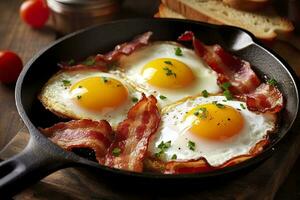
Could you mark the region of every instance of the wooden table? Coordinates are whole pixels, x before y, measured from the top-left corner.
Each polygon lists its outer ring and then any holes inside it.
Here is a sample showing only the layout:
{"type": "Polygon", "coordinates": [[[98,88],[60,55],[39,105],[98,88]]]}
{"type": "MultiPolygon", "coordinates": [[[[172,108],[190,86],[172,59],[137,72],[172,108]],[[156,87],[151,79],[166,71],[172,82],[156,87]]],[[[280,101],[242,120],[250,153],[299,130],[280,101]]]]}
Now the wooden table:
{"type": "MultiPolygon", "coordinates": [[[[80,169],[67,169],[61,170],[50,175],[13,198],[18,200],[29,199],[140,199],[228,199],[271,199],[275,196],[276,192],[287,176],[290,170],[294,164],[300,152],[300,134],[295,130],[299,130],[299,123],[280,144],[275,154],[269,159],[243,174],[226,181],[205,187],[186,187],[175,189],[168,185],[160,190],[154,190],[147,188],[140,190],[130,187],[125,187],[122,189],[107,184],[99,177],[80,169]]],[[[25,63],[39,50],[58,38],[55,32],[49,25],[40,30],[32,29],[22,23],[19,18],[18,10],[22,0],[0,0],[0,49],[9,49],[18,53],[22,58],[25,63]]],[[[14,100],[14,86],[7,86],[0,84],[0,135],[9,135],[4,138],[0,138],[0,148],[5,144],[17,133],[17,135],[9,146],[0,156],[3,160],[21,151],[28,141],[28,133],[17,113],[14,100]]],[[[300,57],[300,52],[289,44],[282,42],[275,43],[274,49],[285,58],[300,76],[300,59],[294,59],[300,57]]],[[[144,9],[144,15],[152,15],[157,2],[147,3],[138,3],[132,0],[124,2],[128,11],[132,5],[139,6],[138,13],[132,15],[142,14],[144,9]]],[[[300,197],[286,193],[279,195],[282,197],[300,197]]],[[[285,189],[282,191],[295,192],[285,189]]],[[[295,174],[299,176],[300,172],[295,174]]]]}

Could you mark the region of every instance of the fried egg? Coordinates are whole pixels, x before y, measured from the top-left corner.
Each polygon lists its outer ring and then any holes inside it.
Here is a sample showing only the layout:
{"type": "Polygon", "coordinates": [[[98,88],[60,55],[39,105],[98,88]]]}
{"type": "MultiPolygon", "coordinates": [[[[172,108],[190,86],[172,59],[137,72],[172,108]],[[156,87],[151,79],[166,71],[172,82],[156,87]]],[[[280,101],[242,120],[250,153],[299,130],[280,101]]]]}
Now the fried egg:
{"type": "Polygon", "coordinates": [[[137,91],[129,84],[125,81],[116,73],[112,72],[108,73],[102,72],[92,69],[85,69],[83,70],[64,70],[59,72],[55,75],[46,83],[39,96],[39,98],[45,107],[60,116],[76,119],[108,120],[113,127],[125,119],[129,110],[141,97],[141,93],[137,91]]]}
{"type": "Polygon", "coordinates": [[[206,65],[205,62],[190,49],[184,47],[178,43],[174,42],[154,42],[138,50],[137,50],[128,56],[122,56],[119,61],[120,67],[124,72],[126,77],[139,87],[146,95],[155,95],[162,107],[166,105],[179,100],[185,97],[200,94],[203,90],[207,90],[210,93],[216,93],[221,90],[217,84],[217,74],[206,65]]]}
{"type": "Polygon", "coordinates": [[[248,154],[253,147],[259,142],[266,139],[268,133],[275,129],[276,119],[276,115],[268,113],[255,113],[248,110],[245,103],[235,100],[229,101],[223,96],[210,96],[206,98],[199,96],[165,107],[162,111],[162,120],[159,128],[157,132],[151,139],[148,150],[152,156],[156,156],[165,161],[170,161],[174,160],[181,161],[185,160],[198,159],[202,157],[206,159],[211,166],[218,166],[237,156],[248,154]]]}

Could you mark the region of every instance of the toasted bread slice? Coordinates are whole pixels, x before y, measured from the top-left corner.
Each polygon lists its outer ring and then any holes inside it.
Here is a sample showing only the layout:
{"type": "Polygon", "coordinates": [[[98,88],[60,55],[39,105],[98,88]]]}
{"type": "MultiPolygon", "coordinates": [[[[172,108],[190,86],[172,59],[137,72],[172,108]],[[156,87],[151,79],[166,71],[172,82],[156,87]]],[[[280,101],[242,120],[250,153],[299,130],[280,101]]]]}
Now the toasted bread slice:
{"type": "Polygon", "coordinates": [[[208,22],[218,24],[225,24],[240,27],[245,29],[253,33],[257,37],[264,40],[271,40],[275,39],[279,35],[284,35],[292,32],[294,28],[291,22],[283,18],[278,16],[271,10],[264,10],[264,12],[257,12],[253,13],[245,11],[237,10],[222,2],[222,0],[162,0],[163,4],[172,10],[180,14],[186,18],[196,20],[208,22]]]}
{"type": "Polygon", "coordinates": [[[270,2],[270,0],[223,0],[223,2],[227,4],[236,9],[248,11],[256,11],[266,7],[270,2]]]}

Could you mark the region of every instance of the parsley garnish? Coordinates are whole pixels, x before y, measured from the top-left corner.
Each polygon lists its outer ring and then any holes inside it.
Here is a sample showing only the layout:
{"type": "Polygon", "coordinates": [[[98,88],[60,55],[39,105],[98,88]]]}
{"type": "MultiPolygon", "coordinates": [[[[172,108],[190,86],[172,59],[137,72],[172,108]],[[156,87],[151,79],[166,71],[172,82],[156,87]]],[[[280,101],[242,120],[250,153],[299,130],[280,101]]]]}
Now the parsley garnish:
{"type": "Polygon", "coordinates": [[[71,59],[68,61],[68,65],[71,65],[75,64],[75,60],[73,59],[71,59]]]}
{"type": "Polygon", "coordinates": [[[207,90],[203,90],[202,92],[202,96],[206,98],[209,96],[209,92],[208,94],[207,90]]]}
{"type": "Polygon", "coordinates": [[[83,97],[79,95],[78,95],[77,98],[77,100],[79,100],[83,97]]]}
{"type": "Polygon", "coordinates": [[[71,85],[71,81],[67,80],[62,80],[64,86],[66,87],[71,85]]]}
{"type": "Polygon", "coordinates": [[[202,119],[203,119],[207,118],[208,112],[206,108],[200,108],[196,110],[193,114],[196,116],[198,116],[202,119]]]}
{"type": "Polygon", "coordinates": [[[113,156],[117,157],[118,156],[120,155],[121,151],[121,149],[117,147],[113,149],[112,152],[113,156]]]}
{"type": "Polygon", "coordinates": [[[96,63],[95,59],[91,58],[88,58],[87,60],[83,62],[84,65],[91,66],[95,64],[96,63]]]}
{"type": "Polygon", "coordinates": [[[170,68],[166,67],[165,67],[162,69],[166,71],[166,75],[168,76],[172,76],[173,75],[176,79],[176,73],[173,72],[170,68]]]}
{"type": "Polygon", "coordinates": [[[178,47],[174,49],[175,51],[175,55],[178,56],[182,56],[183,55],[182,52],[181,48],[178,47]]]}
{"type": "Polygon", "coordinates": [[[171,61],[164,61],[164,63],[169,65],[173,65],[171,61]]]}
{"type": "Polygon", "coordinates": [[[158,97],[162,100],[168,99],[167,98],[167,97],[162,95],[161,95],[158,97]]]}
{"type": "Polygon", "coordinates": [[[175,154],[173,154],[171,158],[172,160],[177,159],[177,155],[175,154]]]}
{"type": "Polygon", "coordinates": [[[225,90],[223,93],[223,94],[226,98],[228,100],[232,100],[233,98],[233,97],[230,91],[229,90],[225,90]]]}
{"type": "Polygon", "coordinates": [[[108,82],[108,78],[106,77],[102,77],[103,82],[106,83],[108,82]]]}
{"type": "Polygon", "coordinates": [[[242,109],[246,109],[246,107],[241,103],[240,105],[242,109]]]}
{"type": "Polygon", "coordinates": [[[195,151],[195,142],[191,141],[188,141],[188,146],[190,150],[195,151]]]}
{"type": "Polygon", "coordinates": [[[233,97],[229,89],[230,86],[231,88],[231,84],[228,82],[226,82],[222,84],[221,87],[224,91],[223,94],[226,98],[228,100],[232,100],[233,98],[233,97]]]}
{"type": "Polygon", "coordinates": [[[270,85],[275,86],[277,85],[277,81],[274,79],[270,79],[266,82],[270,85]]]}
{"type": "Polygon", "coordinates": [[[228,90],[231,85],[230,82],[226,82],[222,84],[221,87],[223,90],[228,90]]]}
{"type": "Polygon", "coordinates": [[[134,97],[132,97],[132,102],[135,102],[133,103],[138,102],[138,98],[134,97]]]}
{"type": "Polygon", "coordinates": [[[165,153],[165,149],[166,151],[169,147],[170,149],[171,143],[171,141],[165,142],[161,141],[161,142],[157,147],[159,150],[159,152],[155,153],[155,156],[159,158],[160,157],[165,153]]]}
{"type": "Polygon", "coordinates": [[[217,103],[217,101],[213,101],[213,105],[214,103],[218,108],[222,109],[225,108],[225,105],[220,103],[217,103]]]}

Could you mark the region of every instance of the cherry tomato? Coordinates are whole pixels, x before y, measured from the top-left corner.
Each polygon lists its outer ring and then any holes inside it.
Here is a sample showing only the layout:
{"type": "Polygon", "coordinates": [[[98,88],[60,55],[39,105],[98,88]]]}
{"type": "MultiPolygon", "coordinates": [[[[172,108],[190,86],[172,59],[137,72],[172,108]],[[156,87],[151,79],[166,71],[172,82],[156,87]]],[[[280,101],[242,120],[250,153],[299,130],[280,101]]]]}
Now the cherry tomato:
{"type": "Polygon", "coordinates": [[[21,18],[24,22],[31,26],[35,28],[40,28],[44,26],[44,25],[47,21],[49,17],[50,12],[48,7],[45,1],[43,0],[27,0],[23,2],[20,8],[20,12],[21,18]]]}
{"type": "Polygon", "coordinates": [[[22,61],[18,55],[10,51],[0,51],[0,82],[6,83],[6,84],[15,82],[17,79],[23,67],[22,61]]]}

